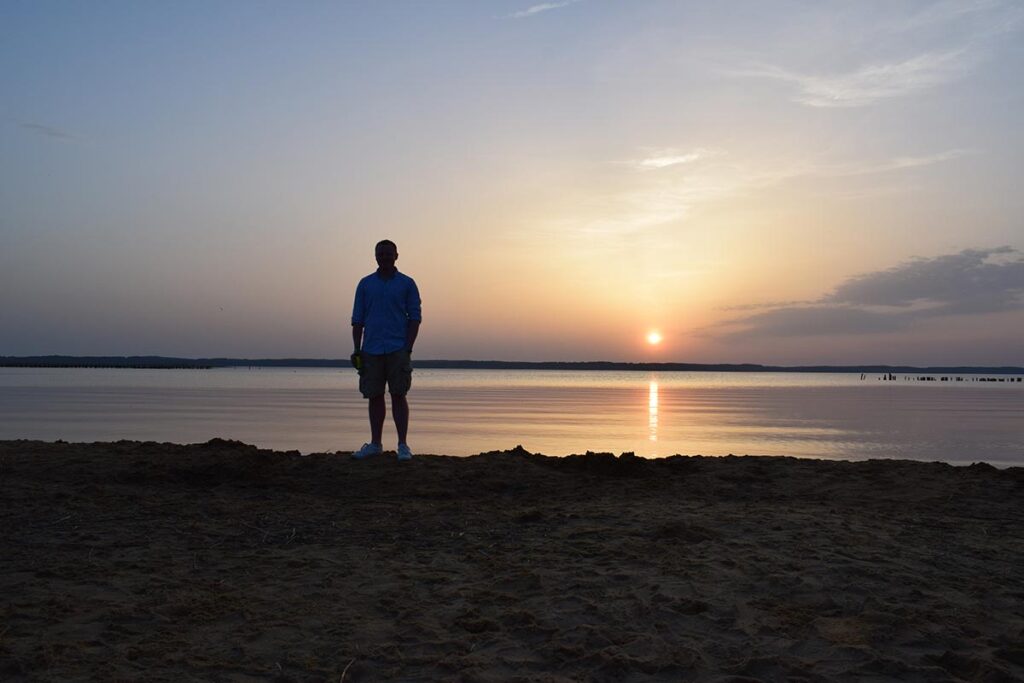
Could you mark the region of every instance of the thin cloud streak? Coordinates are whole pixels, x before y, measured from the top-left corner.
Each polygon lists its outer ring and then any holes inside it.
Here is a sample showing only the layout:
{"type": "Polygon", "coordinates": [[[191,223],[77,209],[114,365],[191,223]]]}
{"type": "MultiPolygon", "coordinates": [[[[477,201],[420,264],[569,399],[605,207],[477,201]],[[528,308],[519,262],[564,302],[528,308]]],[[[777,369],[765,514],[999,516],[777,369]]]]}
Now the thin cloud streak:
{"type": "Polygon", "coordinates": [[[1024,14],[1019,2],[999,0],[945,0],[928,6],[916,14],[888,25],[887,29],[896,33],[911,32],[938,26],[957,24],[976,19],[977,28],[972,40],[975,42],[1013,31],[1020,27],[1024,14]]]}
{"type": "Polygon", "coordinates": [[[839,166],[833,168],[823,167],[816,173],[820,175],[843,176],[853,176],[883,173],[927,166],[961,158],[976,153],[976,150],[964,149],[954,149],[929,155],[919,156],[907,156],[895,157],[885,162],[872,164],[870,163],[857,165],[839,166]]]}
{"type": "MultiPolygon", "coordinates": [[[[980,64],[991,57],[998,37],[1015,32],[1024,24],[1024,11],[1019,4],[990,0],[963,1],[949,0],[932,4],[911,15],[884,19],[869,28],[867,35],[873,53],[889,50],[905,50],[904,45],[910,40],[922,47],[901,59],[878,61],[863,55],[850,55],[861,64],[850,70],[831,73],[813,73],[762,60],[723,71],[728,76],[778,81],[795,89],[794,101],[816,108],[850,108],[867,106],[883,100],[906,96],[944,85],[963,78],[980,64]],[[953,42],[943,36],[954,30],[960,36],[953,42]],[[891,36],[879,44],[874,38],[887,35],[891,36]]],[[[833,50],[834,46],[823,46],[823,50],[833,50]]]]}
{"type": "Polygon", "coordinates": [[[28,122],[22,122],[18,125],[24,129],[45,137],[60,139],[75,139],[75,136],[70,133],[58,128],[41,124],[28,122]]]}
{"type": "Polygon", "coordinates": [[[635,167],[642,170],[653,170],[666,168],[683,164],[687,164],[713,156],[715,152],[705,149],[698,149],[688,152],[671,149],[653,151],[651,155],[637,161],[629,162],[635,167]]]}
{"type": "Polygon", "coordinates": [[[698,160],[701,157],[697,154],[688,154],[677,156],[666,156],[647,158],[637,163],[642,168],[653,168],[657,169],[687,163],[698,160]]]}
{"type": "Polygon", "coordinates": [[[813,107],[834,108],[867,106],[883,99],[900,97],[948,83],[965,75],[978,60],[965,49],[937,53],[926,53],[898,62],[869,64],[850,73],[824,76],[800,73],[772,65],[760,65],[728,71],[731,76],[776,80],[796,87],[798,91],[794,101],[813,107]]]}
{"type": "Polygon", "coordinates": [[[524,10],[518,11],[508,15],[510,18],[519,19],[528,17],[548,11],[568,6],[583,1],[581,0],[565,0],[561,2],[545,3],[534,5],[524,10]]]}
{"type": "Polygon", "coordinates": [[[633,175],[633,188],[614,195],[595,198],[596,206],[589,206],[587,213],[599,215],[598,219],[568,219],[557,221],[552,233],[563,234],[567,231],[574,231],[586,236],[631,235],[650,228],[685,219],[696,206],[712,203],[778,186],[797,179],[857,176],[898,172],[953,160],[971,154],[971,150],[949,150],[928,155],[895,157],[881,162],[831,165],[811,162],[773,162],[760,169],[737,162],[726,165],[715,163],[700,163],[710,158],[727,155],[725,151],[700,148],[684,153],[668,148],[639,160],[627,162],[632,169],[643,171],[643,175],[633,175]]]}

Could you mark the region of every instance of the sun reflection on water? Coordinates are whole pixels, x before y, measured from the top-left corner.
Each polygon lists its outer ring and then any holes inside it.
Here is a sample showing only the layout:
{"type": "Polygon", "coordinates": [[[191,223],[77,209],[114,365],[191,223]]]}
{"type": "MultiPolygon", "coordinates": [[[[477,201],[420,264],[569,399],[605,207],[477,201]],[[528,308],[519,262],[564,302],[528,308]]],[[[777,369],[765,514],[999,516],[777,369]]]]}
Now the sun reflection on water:
{"type": "Polygon", "coordinates": [[[650,380],[649,384],[648,423],[649,440],[652,442],[657,442],[658,420],[658,382],[654,380],[650,380]]]}

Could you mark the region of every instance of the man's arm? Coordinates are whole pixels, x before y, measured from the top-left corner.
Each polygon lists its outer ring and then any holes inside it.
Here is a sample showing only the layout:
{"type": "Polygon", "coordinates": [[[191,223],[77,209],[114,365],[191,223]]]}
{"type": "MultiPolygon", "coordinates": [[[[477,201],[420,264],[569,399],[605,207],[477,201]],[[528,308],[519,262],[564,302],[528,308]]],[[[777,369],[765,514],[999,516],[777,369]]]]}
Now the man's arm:
{"type": "Polygon", "coordinates": [[[407,328],[406,345],[406,350],[411,353],[414,344],[416,340],[421,322],[420,320],[409,320],[407,328]]]}
{"type": "Polygon", "coordinates": [[[352,328],[353,345],[354,351],[358,353],[361,349],[361,345],[363,336],[364,326],[362,323],[353,323],[352,328]]]}
{"type": "Polygon", "coordinates": [[[351,317],[352,324],[353,346],[355,352],[358,353],[361,349],[365,320],[365,303],[362,279],[357,285],[354,298],[352,318],[351,317]]]}
{"type": "Polygon", "coordinates": [[[406,300],[406,313],[408,316],[408,322],[406,336],[406,350],[411,353],[412,349],[417,337],[422,318],[421,301],[417,285],[410,277],[410,286],[407,291],[406,300]]]}

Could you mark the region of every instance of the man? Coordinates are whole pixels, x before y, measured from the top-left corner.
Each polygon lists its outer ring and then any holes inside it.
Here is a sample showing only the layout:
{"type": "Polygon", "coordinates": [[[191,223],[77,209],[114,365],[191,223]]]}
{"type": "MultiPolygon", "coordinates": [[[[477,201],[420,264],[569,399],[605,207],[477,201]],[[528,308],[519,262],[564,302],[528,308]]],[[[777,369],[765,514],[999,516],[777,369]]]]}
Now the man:
{"type": "Polygon", "coordinates": [[[371,441],[352,454],[355,459],[363,459],[383,452],[382,433],[386,415],[385,384],[391,395],[392,413],[398,435],[397,460],[411,461],[412,453],[407,443],[409,411],[406,395],[411,386],[411,355],[421,322],[421,301],[415,281],[397,270],[395,263],[398,257],[397,246],[391,240],[382,240],[375,245],[375,256],[378,266],[377,271],[361,279],[356,289],[352,320],[354,350],[352,362],[359,372],[359,387],[363,397],[369,400],[369,414],[371,441]]]}

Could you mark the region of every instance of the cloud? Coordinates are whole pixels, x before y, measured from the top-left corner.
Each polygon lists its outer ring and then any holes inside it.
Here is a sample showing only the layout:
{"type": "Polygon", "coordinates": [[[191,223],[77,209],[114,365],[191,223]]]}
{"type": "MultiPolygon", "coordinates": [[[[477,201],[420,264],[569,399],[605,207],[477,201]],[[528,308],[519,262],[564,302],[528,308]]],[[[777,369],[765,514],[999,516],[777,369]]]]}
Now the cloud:
{"type": "Polygon", "coordinates": [[[905,329],[919,319],[953,315],[974,315],[1024,309],[1024,259],[1019,251],[1008,246],[987,249],[969,249],[953,254],[927,259],[916,259],[886,270],[855,276],[839,284],[833,291],[817,300],[805,303],[767,304],[768,310],[729,321],[720,326],[715,336],[733,338],[808,336],[844,334],[867,334],[905,329]]]}
{"type": "Polygon", "coordinates": [[[964,149],[954,149],[942,152],[920,156],[905,156],[895,157],[884,161],[832,166],[819,166],[808,174],[827,176],[853,176],[883,173],[922,167],[956,159],[976,153],[976,150],[964,149]]]}
{"type": "Polygon", "coordinates": [[[1020,8],[1013,3],[1000,0],[943,0],[925,6],[916,13],[890,23],[886,28],[893,32],[909,32],[939,26],[962,23],[967,20],[981,20],[986,27],[985,33],[990,34],[1013,30],[1021,18],[1020,8]]]}
{"type": "MultiPolygon", "coordinates": [[[[755,60],[741,67],[724,70],[727,75],[776,81],[793,88],[795,101],[808,106],[821,108],[862,107],[884,100],[911,95],[961,79],[981,63],[992,57],[1000,37],[1018,31],[1024,23],[1024,8],[1019,3],[996,0],[946,0],[929,4],[912,13],[880,13],[858,30],[856,25],[845,28],[844,33],[852,36],[850,42],[853,53],[842,55],[842,48],[833,41],[820,45],[820,62],[842,57],[852,68],[827,72],[788,67],[778,63],[755,60]],[[879,58],[883,54],[893,57],[879,58]]],[[[815,38],[809,34],[805,39],[813,46],[815,38]]]]}
{"type": "MultiPolygon", "coordinates": [[[[583,212],[583,220],[572,219],[560,227],[560,231],[573,227],[584,235],[612,235],[627,236],[647,229],[683,219],[696,207],[775,185],[797,174],[794,170],[780,166],[765,172],[751,170],[738,166],[721,166],[690,169],[690,163],[679,162],[661,167],[672,175],[646,174],[638,178],[630,189],[594,197],[583,212]]],[[[650,166],[643,170],[650,170],[657,167],[650,166]]]]}
{"type": "Polygon", "coordinates": [[[564,0],[559,2],[543,3],[531,6],[524,10],[518,11],[508,15],[511,18],[519,19],[529,17],[543,12],[560,8],[583,1],[581,0],[564,0]]]}
{"type": "Polygon", "coordinates": [[[742,320],[743,328],[725,335],[732,338],[741,337],[769,336],[776,337],[798,337],[820,335],[857,334],[895,331],[903,326],[896,316],[873,311],[820,306],[797,308],[782,308],[755,314],[742,320]]]}
{"type": "MultiPolygon", "coordinates": [[[[862,163],[827,164],[811,161],[791,161],[775,159],[756,165],[732,158],[725,150],[707,147],[684,149],[666,147],[645,150],[643,154],[632,160],[611,162],[629,167],[632,172],[620,180],[618,191],[600,192],[580,197],[576,209],[568,215],[552,219],[528,232],[533,237],[573,233],[589,238],[629,237],[653,228],[686,219],[695,208],[759,192],[799,179],[843,177],[896,172],[943,162],[971,154],[971,150],[952,150],[916,156],[904,156],[862,163]],[[721,157],[730,157],[726,163],[721,157]]],[[[886,183],[890,191],[894,183],[886,183]]]]}
{"type": "Polygon", "coordinates": [[[822,299],[822,303],[861,306],[909,307],[921,303],[930,305],[920,310],[917,314],[937,315],[953,313],[970,313],[1021,308],[1020,296],[1024,293],[1024,259],[1017,258],[1008,262],[993,262],[991,258],[1020,253],[1007,246],[984,250],[969,249],[956,254],[927,259],[918,259],[887,270],[854,277],[839,285],[833,292],[822,299]]]}
{"type": "Polygon", "coordinates": [[[19,124],[21,128],[25,129],[40,135],[47,137],[61,139],[75,139],[75,136],[70,133],[60,129],[53,127],[36,123],[27,122],[23,122],[19,124]]]}
{"type": "Polygon", "coordinates": [[[689,152],[668,149],[629,163],[633,168],[643,171],[661,171],[665,174],[643,175],[633,189],[605,200],[608,204],[601,219],[587,231],[603,233],[611,231],[630,232],[684,218],[693,207],[767,189],[801,178],[849,176],[861,176],[912,169],[956,159],[973,152],[959,149],[917,156],[902,156],[874,162],[839,164],[776,161],[763,165],[753,166],[742,162],[702,164],[708,159],[727,155],[721,150],[698,148],[689,152]]]}
{"type": "Polygon", "coordinates": [[[638,164],[641,168],[662,168],[695,161],[701,157],[695,153],[681,155],[650,157],[639,161],[638,164]]]}
{"type": "Polygon", "coordinates": [[[771,65],[759,65],[730,71],[730,75],[775,80],[794,86],[797,91],[795,101],[814,107],[856,107],[868,105],[882,99],[899,97],[947,83],[961,77],[977,62],[965,48],[946,52],[927,53],[896,62],[870,64],[847,73],[828,75],[815,75],[796,72],[771,65]]]}
{"type": "Polygon", "coordinates": [[[660,169],[678,165],[691,163],[715,155],[714,151],[703,149],[698,149],[688,152],[672,149],[652,151],[649,156],[629,163],[635,167],[642,170],[660,169]]]}

